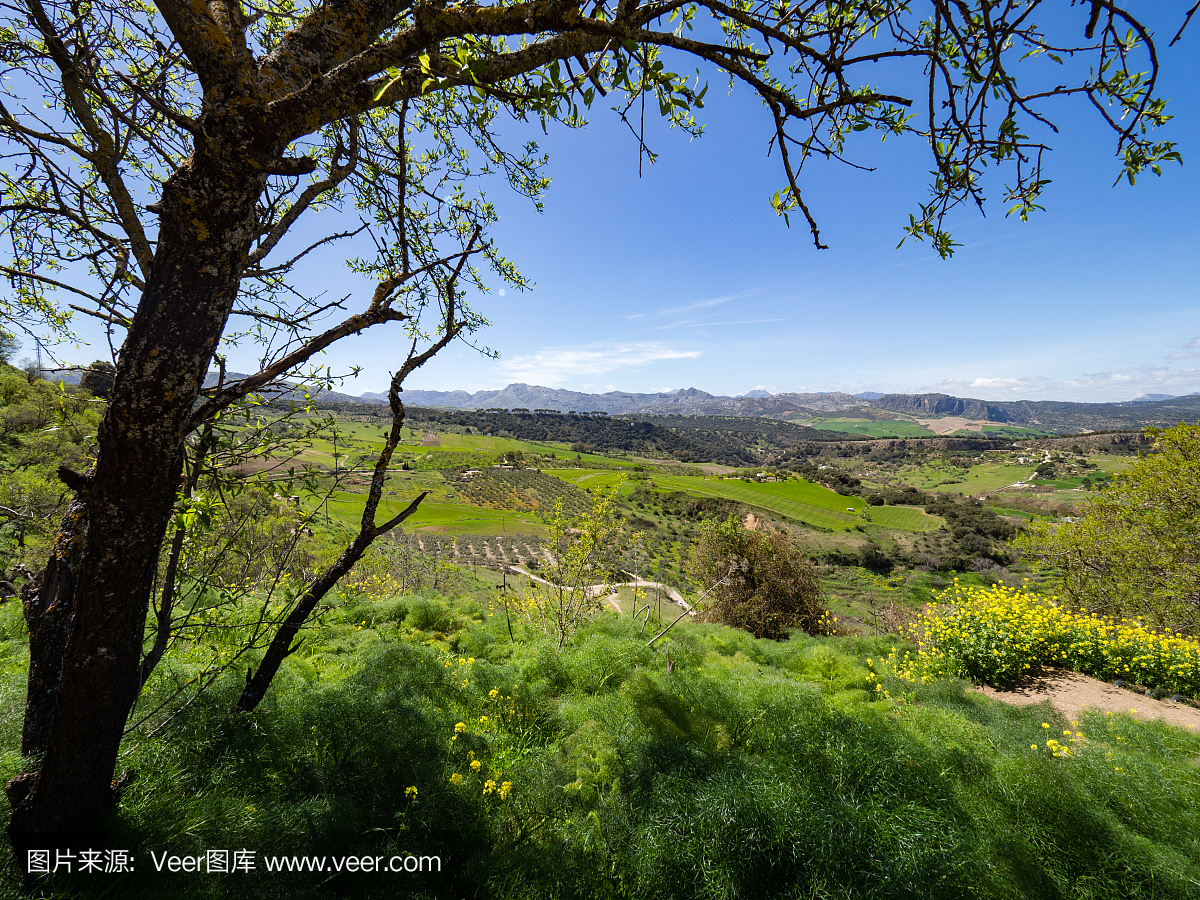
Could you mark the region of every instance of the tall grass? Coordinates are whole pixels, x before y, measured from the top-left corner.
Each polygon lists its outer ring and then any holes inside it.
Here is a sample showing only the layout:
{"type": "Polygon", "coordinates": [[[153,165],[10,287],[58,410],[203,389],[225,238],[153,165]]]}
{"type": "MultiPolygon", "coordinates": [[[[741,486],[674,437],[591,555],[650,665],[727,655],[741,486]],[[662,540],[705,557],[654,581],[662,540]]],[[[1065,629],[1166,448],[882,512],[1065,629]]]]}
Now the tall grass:
{"type": "MultiPolygon", "coordinates": [[[[1192,762],[1200,753],[1200,737],[1119,716],[1089,717],[1071,728],[1086,735],[1069,757],[1046,750],[1046,735],[1068,728],[1048,705],[1012,709],[945,679],[918,685],[873,674],[894,644],[888,639],[814,638],[764,642],[722,626],[683,624],[649,651],[631,621],[607,615],[581,630],[562,651],[517,624],[512,642],[502,613],[490,616],[480,602],[428,596],[385,601],[354,600],[328,613],[254,715],[230,713],[240,684],[233,673],[148,740],[132,734],[119,766],[138,772],[109,821],[111,844],[134,851],[137,871],[125,876],[64,876],[31,886],[31,896],[368,898],[383,897],[607,898],[1190,897],[1200,895],[1200,783],[1192,762]],[[148,854],[246,848],[265,853],[439,854],[441,875],[252,873],[229,876],[154,873],[148,854]]],[[[15,770],[22,685],[15,670],[1,680],[6,775],[15,770]]],[[[0,608],[0,631],[14,647],[21,638],[11,606],[0,608]]],[[[183,659],[159,676],[164,683],[203,661],[183,659]]],[[[10,865],[3,884],[9,895],[23,890],[10,865]]]]}

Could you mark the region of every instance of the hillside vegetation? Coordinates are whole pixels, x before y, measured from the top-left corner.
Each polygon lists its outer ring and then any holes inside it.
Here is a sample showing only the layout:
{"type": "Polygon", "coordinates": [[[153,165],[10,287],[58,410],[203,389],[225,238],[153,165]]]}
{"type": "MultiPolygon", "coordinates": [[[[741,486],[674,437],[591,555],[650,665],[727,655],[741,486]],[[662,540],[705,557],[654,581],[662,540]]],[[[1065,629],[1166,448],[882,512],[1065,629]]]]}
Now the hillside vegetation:
{"type": "MultiPolygon", "coordinates": [[[[333,554],[359,516],[369,457],[382,439],[373,421],[298,417],[271,423],[249,418],[230,434],[249,447],[263,433],[306,436],[264,460],[220,473],[235,489],[206,542],[234,551],[190,590],[205,604],[204,626],[186,633],[151,677],[124,745],[118,771],[131,773],[107,822],[109,843],[130,850],[138,863],[126,874],[54,875],[23,886],[9,857],[1,877],[6,894],[39,897],[153,897],[424,898],[891,898],[1198,897],[1200,788],[1194,776],[1200,736],[1115,714],[1066,721],[1049,705],[1014,708],[969,691],[958,675],[993,682],[1067,660],[1076,668],[1190,691],[1200,676],[1194,646],[1131,626],[1105,629],[1001,583],[1028,576],[1007,542],[1043,496],[1083,492],[1126,458],[1062,446],[1023,463],[962,442],[836,442],[781,466],[721,470],[459,430],[407,427],[381,516],[429,493],[407,530],[373,547],[317,614],[254,714],[231,712],[244,680],[244,624],[286,608],[296,585],[333,554]],[[807,585],[809,628],[840,633],[821,637],[782,628],[774,641],[687,617],[650,643],[681,611],[656,587],[624,588],[559,648],[519,613],[526,580],[511,567],[546,572],[545,512],[559,502],[566,515],[588,511],[598,490],[612,490],[623,530],[605,549],[608,564],[699,597],[697,539],[716,524],[768,547],[790,547],[793,574],[807,585]],[[1030,479],[1032,490],[998,507],[945,485],[920,490],[906,480],[949,481],[978,469],[1030,479]],[[438,861],[436,872],[268,871],[286,856],[330,867],[345,855],[438,861]],[[154,858],[252,849],[256,869],[233,876],[156,869],[154,858]],[[908,624],[946,586],[967,599],[908,624]],[[284,476],[302,463],[307,481],[284,476]]],[[[16,375],[4,388],[4,484],[11,493],[36,477],[46,499],[40,532],[26,515],[5,520],[8,560],[36,565],[65,492],[54,483],[59,462],[84,470],[98,402],[16,375]]],[[[28,651],[20,604],[0,602],[0,759],[7,779],[31,765],[18,754],[28,651]]]]}
{"type": "MultiPolygon", "coordinates": [[[[1200,737],[1118,716],[1090,716],[1070,724],[1046,707],[1013,708],[964,691],[961,681],[916,685],[878,673],[888,643],[795,637],[780,644],[719,626],[684,625],[649,651],[633,620],[606,614],[560,653],[520,628],[511,642],[503,616],[469,595],[453,601],[426,594],[395,598],[357,594],[329,612],[253,717],[228,712],[239,685],[231,675],[150,737],[135,729],[120,764],[137,772],[112,820],[113,839],[136,856],[135,871],[123,875],[55,876],[34,888],[40,895],[227,897],[229,876],[156,872],[149,853],[202,856],[212,848],[252,848],[257,868],[236,878],[239,897],[347,897],[648,898],[788,897],[1039,898],[1051,896],[1188,897],[1200,873],[1193,821],[1200,797],[1191,761],[1200,751],[1200,737]],[[438,856],[440,874],[268,873],[266,857],[300,855],[327,859],[342,856],[438,856]],[[1045,725],[1075,752],[1060,756],[1047,747],[1045,725]]],[[[8,748],[23,694],[21,616],[12,604],[0,610],[6,662],[3,697],[8,748]]],[[[177,660],[171,677],[186,677],[195,661],[177,660]]],[[[170,688],[165,676],[152,686],[151,702],[170,688]]],[[[4,758],[8,776],[20,763],[10,750],[4,758]]],[[[19,885],[10,867],[4,877],[11,892],[19,885]]]]}

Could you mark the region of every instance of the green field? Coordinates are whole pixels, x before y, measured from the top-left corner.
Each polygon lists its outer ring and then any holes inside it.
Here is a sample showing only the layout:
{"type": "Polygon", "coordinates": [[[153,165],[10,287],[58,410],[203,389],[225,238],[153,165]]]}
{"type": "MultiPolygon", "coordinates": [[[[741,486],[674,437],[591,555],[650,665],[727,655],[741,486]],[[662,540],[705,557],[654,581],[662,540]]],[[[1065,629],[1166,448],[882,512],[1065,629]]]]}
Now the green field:
{"type": "Polygon", "coordinates": [[[624,484],[628,482],[628,477],[625,473],[606,470],[563,468],[565,469],[542,469],[543,474],[550,475],[573,484],[581,488],[589,490],[598,488],[605,489],[624,484]]]}
{"type": "Polygon", "coordinates": [[[780,483],[755,483],[732,479],[679,476],[656,476],[655,483],[660,490],[676,490],[699,496],[723,497],[758,507],[796,521],[833,530],[853,529],[860,524],[857,513],[867,505],[861,498],[841,496],[823,487],[801,480],[791,480],[780,483]]]}
{"type": "MultiPolygon", "coordinates": [[[[513,451],[539,456],[553,455],[560,459],[575,459],[607,466],[630,467],[637,465],[637,461],[586,453],[575,454],[564,444],[552,445],[484,435],[467,435],[455,433],[438,433],[438,446],[420,446],[426,429],[405,426],[402,431],[402,442],[396,451],[401,459],[406,454],[421,456],[442,452],[473,453],[492,454],[513,451]]],[[[336,447],[340,467],[371,465],[382,446],[386,435],[386,429],[379,425],[356,422],[338,422],[336,447]]],[[[297,456],[298,461],[333,466],[334,441],[330,430],[326,431],[302,443],[302,452],[297,456]]]]}
{"type": "Polygon", "coordinates": [[[915,532],[924,532],[935,531],[944,525],[945,521],[940,517],[927,514],[923,509],[916,507],[898,506],[871,507],[864,515],[864,519],[868,514],[871,523],[882,527],[915,532]]]}
{"type": "Polygon", "coordinates": [[[927,465],[901,472],[898,476],[900,481],[922,490],[945,491],[967,494],[976,494],[998,490],[1018,482],[1031,474],[1035,466],[1001,463],[987,463],[973,466],[966,471],[947,464],[927,465]]]}
{"type": "MultiPolygon", "coordinates": [[[[450,533],[473,534],[542,534],[546,531],[537,514],[484,508],[446,499],[440,493],[423,501],[417,512],[404,523],[404,531],[430,529],[450,533]]],[[[364,500],[364,495],[339,491],[332,495],[315,518],[318,525],[325,515],[345,525],[356,527],[360,519],[364,500]]],[[[381,501],[376,521],[382,522],[402,511],[411,501],[412,497],[399,498],[387,497],[381,501]]]]}

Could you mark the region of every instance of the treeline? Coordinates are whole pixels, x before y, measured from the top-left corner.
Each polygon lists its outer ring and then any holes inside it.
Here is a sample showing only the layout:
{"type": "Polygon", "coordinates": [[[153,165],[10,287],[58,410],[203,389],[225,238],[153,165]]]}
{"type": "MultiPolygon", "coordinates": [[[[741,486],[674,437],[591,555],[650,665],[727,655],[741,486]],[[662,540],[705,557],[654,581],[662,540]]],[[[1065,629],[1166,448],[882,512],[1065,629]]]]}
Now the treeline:
{"type": "MultiPolygon", "coordinates": [[[[577,452],[616,451],[653,457],[660,456],[684,462],[711,462],[734,466],[755,465],[760,457],[741,442],[719,435],[685,433],[651,423],[590,414],[569,414],[500,410],[475,412],[410,406],[407,411],[406,425],[506,437],[537,443],[566,443],[577,452]]],[[[340,404],[330,409],[342,415],[391,417],[387,409],[365,404],[340,404]]]]}
{"type": "Polygon", "coordinates": [[[736,436],[742,441],[761,442],[780,449],[812,442],[839,442],[867,440],[867,438],[836,431],[825,430],[774,419],[751,417],[696,416],[682,415],[650,416],[637,415],[629,417],[641,422],[646,422],[675,430],[706,435],[736,436]]]}

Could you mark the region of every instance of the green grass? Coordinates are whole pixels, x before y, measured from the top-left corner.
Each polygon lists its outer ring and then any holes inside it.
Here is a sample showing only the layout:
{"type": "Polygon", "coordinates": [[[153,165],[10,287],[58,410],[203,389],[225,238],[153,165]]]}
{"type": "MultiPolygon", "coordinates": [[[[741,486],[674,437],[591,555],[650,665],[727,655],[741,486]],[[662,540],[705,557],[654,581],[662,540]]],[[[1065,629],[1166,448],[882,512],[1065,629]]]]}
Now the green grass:
{"type": "MultiPolygon", "coordinates": [[[[755,483],[735,479],[656,475],[653,482],[660,490],[685,492],[697,496],[719,497],[739,501],[799,522],[837,531],[855,528],[864,522],[859,516],[868,505],[862,498],[843,496],[820,485],[801,479],[792,479],[782,482],[755,483]]],[[[871,507],[870,511],[871,521],[880,527],[919,532],[937,530],[943,523],[940,518],[927,515],[923,511],[901,507],[871,507]]]]}
{"type": "Polygon", "coordinates": [[[625,473],[608,470],[599,470],[564,468],[542,469],[544,474],[558,478],[588,490],[599,489],[606,489],[630,483],[625,473]]]}
{"type": "Polygon", "coordinates": [[[887,528],[915,532],[927,532],[939,530],[945,523],[944,519],[929,514],[917,507],[895,506],[869,507],[870,520],[873,524],[887,528]]]}
{"type": "Polygon", "coordinates": [[[738,479],[700,478],[685,476],[656,476],[654,480],[659,489],[680,491],[699,496],[720,497],[740,501],[800,522],[834,530],[855,528],[861,522],[855,514],[867,505],[860,497],[845,497],[818,485],[802,480],[792,480],[776,483],[761,483],[745,482],[738,479]],[[852,513],[845,512],[848,508],[856,511],[852,513]]]}
{"type": "MultiPolygon", "coordinates": [[[[426,499],[404,525],[404,530],[433,529],[448,533],[479,534],[499,534],[504,532],[541,535],[546,531],[535,513],[491,509],[464,504],[452,492],[442,487],[437,494],[426,499]]],[[[342,525],[357,529],[362,510],[364,496],[348,492],[335,492],[314,519],[314,526],[320,526],[326,515],[342,525]]],[[[381,501],[376,521],[381,522],[403,510],[420,491],[409,489],[403,498],[386,497],[381,501]]]]}
{"type": "MultiPolygon", "coordinates": [[[[231,713],[242,673],[232,672],[153,737],[130,736],[120,765],[138,772],[109,821],[107,844],[133,850],[136,871],[118,876],[61,876],[23,887],[11,864],[0,873],[5,896],[339,900],[378,898],[651,898],[690,900],[798,898],[1181,898],[1198,896],[1200,847],[1194,835],[1200,792],[1193,762],[1200,754],[1200,736],[1122,716],[1083,716],[1077,729],[1088,736],[1069,759],[1046,753],[1044,721],[1059,735],[1067,723],[1048,705],[1013,707],[970,692],[957,680],[918,685],[879,675],[877,662],[894,644],[888,639],[794,637],[785,642],[760,641],[726,627],[683,623],[651,649],[631,619],[607,613],[578,633],[561,652],[517,619],[512,640],[499,604],[427,595],[353,598],[324,614],[252,716],[231,713]],[[393,855],[412,852],[442,857],[440,876],[267,873],[264,854],[393,855]],[[156,872],[148,852],[202,855],[210,848],[251,848],[259,854],[257,871],[236,876],[156,872]],[[483,783],[489,778],[512,789],[503,801],[483,783]]],[[[24,677],[17,670],[0,676],[4,778],[16,773],[24,677]]],[[[151,680],[147,702],[163,698],[204,661],[204,648],[182,652],[151,680]]],[[[25,641],[20,608],[0,606],[0,648],[25,641]]]]}
{"type": "Polygon", "coordinates": [[[927,465],[908,469],[898,474],[898,480],[923,490],[946,491],[968,494],[975,494],[997,490],[1015,483],[1030,475],[1036,466],[1004,463],[985,463],[972,466],[965,471],[947,464],[927,465]],[[947,480],[954,482],[946,485],[947,480]]]}
{"type": "Polygon", "coordinates": [[[797,420],[791,420],[799,424],[805,424],[821,430],[841,432],[849,434],[876,437],[899,436],[930,436],[934,432],[915,422],[904,420],[875,420],[862,418],[840,417],[797,420]]]}
{"type": "MultiPolygon", "coordinates": [[[[402,442],[398,450],[400,457],[407,455],[422,457],[432,454],[480,454],[480,463],[491,464],[496,454],[508,451],[518,451],[530,456],[555,456],[560,459],[574,459],[578,455],[582,462],[625,468],[641,464],[639,460],[570,451],[567,444],[542,444],[495,436],[438,432],[438,446],[419,446],[427,429],[406,427],[402,431],[402,442]]],[[[350,421],[338,421],[337,426],[337,450],[340,468],[355,465],[368,456],[371,464],[384,443],[385,430],[376,425],[350,421]]],[[[309,439],[298,449],[297,462],[333,466],[334,440],[327,430],[309,439]]],[[[457,465],[466,456],[447,456],[446,466],[457,465]]],[[[302,417],[301,424],[311,421],[302,417]]]]}

